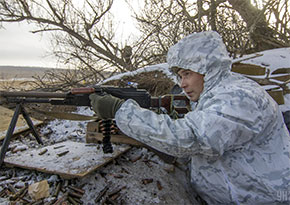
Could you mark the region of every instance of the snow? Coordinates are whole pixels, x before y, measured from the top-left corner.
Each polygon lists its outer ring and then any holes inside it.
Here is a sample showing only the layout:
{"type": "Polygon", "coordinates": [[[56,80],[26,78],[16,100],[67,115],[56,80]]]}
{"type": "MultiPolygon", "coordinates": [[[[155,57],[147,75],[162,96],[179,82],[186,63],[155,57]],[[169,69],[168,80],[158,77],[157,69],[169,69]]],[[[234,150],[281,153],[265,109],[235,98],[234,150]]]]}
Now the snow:
{"type": "Polygon", "coordinates": [[[163,168],[163,163],[150,152],[145,149],[133,149],[129,155],[143,154],[143,158],[135,162],[128,162],[127,160],[122,158],[118,161],[121,165],[110,166],[110,169],[101,170],[106,173],[105,178],[100,174],[92,176],[84,180],[85,185],[84,187],[87,191],[84,197],[84,201],[90,201],[90,199],[98,194],[108,183],[112,183],[112,187],[127,187],[122,191],[125,201],[129,204],[152,204],[156,203],[173,204],[177,202],[181,204],[190,204],[188,197],[184,188],[179,185],[177,180],[173,178],[171,173],[166,172],[163,168]],[[152,183],[145,184],[141,182],[145,179],[153,179],[152,183]],[[144,162],[144,159],[149,160],[155,160],[149,164],[144,162]],[[162,187],[161,191],[158,189],[157,182],[158,180],[162,187]],[[94,182],[98,183],[97,188],[94,183],[94,182]]]}
{"type": "MultiPolygon", "coordinates": [[[[290,48],[288,47],[286,48],[281,48],[269,50],[249,55],[246,55],[240,58],[234,60],[233,62],[241,61],[243,62],[241,63],[258,65],[267,68],[265,69],[269,69],[270,73],[269,77],[271,77],[275,75],[272,74],[275,70],[283,68],[289,68],[290,70],[290,48]],[[248,59],[249,60],[244,60],[244,59],[248,59]]],[[[290,94],[285,94],[284,97],[285,104],[281,105],[279,105],[279,109],[283,112],[290,110],[290,94]]],[[[265,89],[269,89],[278,86],[264,86],[265,89]]],[[[278,76],[289,75],[289,73],[285,74],[276,74],[275,76],[278,76]]],[[[281,81],[276,80],[272,79],[273,82],[281,83],[281,81]]],[[[267,76],[254,76],[260,78],[264,78],[267,76]]]]}
{"type": "MultiPolygon", "coordinates": [[[[269,77],[289,75],[290,73],[280,74],[273,74],[274,71],[278,69],[284,68],[288,68],[290,71],[290,47],[286,47],[288,48],[282,48],[274,49],[252,54],[243,56],[243,57],[233,60],[234,63],[239,62],[247,64],[251,64],[261,66],[266,68],[266,70],[269,70],[269,77]]],[[[290,94],[286,94],[285,93],[284,98],[285,103],[283,105],[279,105],[279,107],[280,111],[285,112],[289,110],[290,110],[290,94]]],[[[274,85],[269,85],[267,86],[263,86],[265,90],[278,87],[274,85]]],[[[272,83],[273,82],[280,84],[285,82],[278,81],[280,80],[271,79],[272,83]]],[[[266,75],[262,76],[255,76],[253,77],[260,78],[266,78],[267,73],[266,75]]],[[[289,86],[289,83],[287,83],[287,86],[289,86]]]]}
{"type": "MultiPolygon", "coordinates": [[[[187,194],[187,188],[179,182],[185,180],[185,174],[176,168],[175,172],[170,172],[168,168],[173,166],[163,162],[158,156],[144,148],[134,148],[117,159],[112,163],[102,168],[90,175],[70,182],[86,191],[81,200],[86,204],[96,204],[94,200],[107,185],[110,191],[117,189],[121,189],[120,194],[120,198],[128,204],[177,204],[192,204],[191,197],[193,193],[187,194]],[[150,183],[144,184],[144,179],[154,180],[150,183]],[[140,160],[134,161],[132,159],[140,156],[140,160]]],[[[68,140],[79,142],[85,142],[86,128],[88,121],[53,120],[40,131],[42,135],[47,136],[46,144],[53,144],[68,140]]],[[[290,68],[290,48],[283,48],[265,51],[255,54],[244,56],[238,59],[233,60],[234,62],[241,61],[241,62],[263,66],[270,70],[270,73],[279,68],[290,68]],[[257,57],[248,59],[248,57],[258,56],[257,57]]],[[[61,180],[57,175],[52,175],[33,172],[33,171],[17,169],[17,176],[21,177],[26,180],[20,180],[15,184],[21,187],[26,183],[31,184],[42,180],[47,179],[50,185],[51,193],[52,193],[56,183],[61,180]]],[[[125,76],[133,76],[143,72],[160,71],[166,74],[172,80],[176,82],[175,76],[171,74],[166,63],[145,67],[132,72],[123,73],[112,77],[102,82],[98,85],[114,80],[120,79],[125,76]]],[[[26,140],[16,140],[10,144],[19,148],[40,147],[36,142],[31,143],[26,140]]],[[[285,104],[278,107],[283,111],[290,110],[290,94],[284,96],[285,98],[285,104]]],[[[86,115],[93,115],[93,111],[87,108],[81,107],[75,112],[86,115]]],[[[10,169],[0,171],[1,176],[13,175],[10,169]]],[[[9,182],[10,179],[0,183],[0,187],[5,187],[9,182]]],[[[0,199],[0,203],[8,204],[7,199],[0,199]]],[[[52,195],[43,202],[48,202],[53,200],[52,195]]],[[[103,197],[98,203],[102,203],[103,197]]],[[[21,155],[21,150],[18,154],[21,155]]]]}
{"type": "Polygon", "coordinates": [[[95,144],[92,146],[87,146],[90,144],[84,143],[75,142],[68,140],[65,142],[57,143],[53,145],[40,149],[31,149],[23,152],[19,155],[6,156],[5,161],[13,164],[16,163],[16,164],[28,167],[33,167],[46,171],[44,172],[65,174],[68,176],[84,176],[86,172],[92,171],[95,167],[99,167],[113,156],[116,156],[125,151],[130,147],[124,144],[118,146],[113,143],[113,148],[114,152],[111,154],[104,154],[100,146],[95,144]],[[38,154],[45,150],[47,151],[43,154],[38,154]]]}
{"type": "Polygon", "coordinates": [[[287,48],[280,48],[276,49],[268,50],[261,52],[243,56],[243,57],[233,60],[233,62],[241,61],[242,59],[242,63],[248,64],[252,64],[260,66],[265,67],[268,69],[270,69],[270,73],[273,73],[276,69],[283,68],[290,68],[290,49],[289,47],[287,48]],[[249,58],[254,56],[258,56],[254,58],[249,58]],[[249,59],[247,60],[243,60],[244,59],[249,59]]]}
{"type": "MultiPolygon", "coordinates": [[[[50,121],[46,127],[41,131],[44,134],[52,132],[50,136],[50,140],[54,143],[56,142],[60,142],[69,139],[74,139],[75,141],[84,142],[85,140],[86,130],[86,126],[89,121],[79,121],[63,120],[55,119],[57,120],[50,121]]],[[[92,116],[94,113],[90,108],[86,107],[79,107],[76,109],[78,110],[73,113],[78,113],[83,115],[92,116]]]]}
{"type": "Polygon", "coordinates": [[[284,94],[284,99],[285,103],[283,105],[279,105],[279,108],[281,112],[285,112],[290,110],[290,94],[286,94],[285,96],[284,94]]]}
{"type": "Polygon", "coordinates": [[[116,75],[106,79],[105,80],[100,82],[101,83],[96,84],[97,86],[100,85],[104,84],[110,81],[117,80],[121,79],[126,76],[131,76],[131,77],[141,73],[148,72],[159,71],[165,74],[168,78],[172,80],[172,81],[177,83],[177,81],[176,76],[171,73],[169,69],[169,67],[167,63],[161,63],[163,64],[158,64],[150,66],[147,66],[143,68],[138,69],[134,71],[127,72],[116,75]]]}

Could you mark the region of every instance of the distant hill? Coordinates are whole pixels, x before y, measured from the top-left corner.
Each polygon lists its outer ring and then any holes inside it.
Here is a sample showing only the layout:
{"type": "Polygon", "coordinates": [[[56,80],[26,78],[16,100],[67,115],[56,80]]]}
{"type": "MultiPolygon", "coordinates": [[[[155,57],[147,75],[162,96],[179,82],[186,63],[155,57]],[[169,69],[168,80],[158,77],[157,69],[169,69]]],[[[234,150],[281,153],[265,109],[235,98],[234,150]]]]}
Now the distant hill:
{"type": "Polygon", "coordinates": [[[58,71],[62,71],[63,69],[50,68],[44,67],[37,67],[19,66],[0,66],[0,80],[5,80],[15,78],[30,78],[33,76],[43,76],[46,71],[53,70],[57,72],[58,71]]]}

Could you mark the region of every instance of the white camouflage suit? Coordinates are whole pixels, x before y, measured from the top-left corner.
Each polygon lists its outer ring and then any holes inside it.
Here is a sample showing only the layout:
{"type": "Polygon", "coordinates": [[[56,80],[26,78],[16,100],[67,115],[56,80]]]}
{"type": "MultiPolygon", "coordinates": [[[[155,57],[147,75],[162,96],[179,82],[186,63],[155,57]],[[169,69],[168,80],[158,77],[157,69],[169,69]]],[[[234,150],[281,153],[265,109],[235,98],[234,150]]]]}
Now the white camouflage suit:
{"type": "Polygon", "coordinates": [[[192,107],[192,111],[186,114],[184,118],[175,120],[164,114],[159,115],[149,110],[141,108],[134,100],[126,100],[117,112],[115,118],[118,126],[125,134],[162,152],[179,157],[187,157],[191,158],[190,170],[191,184],[199,195],[210,204],[290,204],[290,140],[288,131],[283,121],[283,117],[275,101],[256,83],[238,74],[230,72],[231,62],[221,38],[216,32],[208,31],[189,35],[170,48],[167,59],[170,68],[177,67],[194,71],[204,75],[204,88],[197,103],[192,107]]]}

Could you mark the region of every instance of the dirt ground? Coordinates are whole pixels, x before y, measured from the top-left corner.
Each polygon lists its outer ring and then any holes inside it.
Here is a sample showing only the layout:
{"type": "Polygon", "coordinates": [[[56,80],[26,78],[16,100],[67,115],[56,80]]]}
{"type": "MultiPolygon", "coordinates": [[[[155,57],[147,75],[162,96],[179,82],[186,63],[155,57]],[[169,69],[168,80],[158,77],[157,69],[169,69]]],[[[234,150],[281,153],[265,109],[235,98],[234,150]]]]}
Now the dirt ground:
{"type": "Polygon", "coordinates": [[[0,80],[0,90],[27,90],[31,89],[33,84],[28,80],[0,80]]]}

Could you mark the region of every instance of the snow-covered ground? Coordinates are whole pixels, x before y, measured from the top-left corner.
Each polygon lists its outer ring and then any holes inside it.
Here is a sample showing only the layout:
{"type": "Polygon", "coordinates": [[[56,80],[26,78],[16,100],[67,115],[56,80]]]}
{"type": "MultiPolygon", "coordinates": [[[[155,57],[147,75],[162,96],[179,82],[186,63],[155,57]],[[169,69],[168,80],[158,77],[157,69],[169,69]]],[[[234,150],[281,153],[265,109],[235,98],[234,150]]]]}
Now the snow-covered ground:
{"type": "MultiPolygon", "coordinates": [[[[41,201],[44,204],[51,204],[57,199],[53,195],[58,183],[63,181],[72,186],[80,188],[84,191],[81,201],[85,204],[101,204],[108,200],[110,193],[119,190],[119,195],[115,201],[118,204],[177,204],[192,204],[196,200],[191,198],[192,194],[188,194],[187,189],[181,185],[180,180],[184,182],[185,174],[180,169],[164,162],[157,155],[145,148],[138,148],[134,147],[113,162],[82,178],[70,180],[62,180],[59,176],[32,171],[19,169],[9,169],[0,170],[0,192],[9,186],[9,184],[15,187],[22,187],[26,184],[30,185],[43,180],[47,180],[50,186],[50,196],[41,201]],[[97,198],[104,189],[107,189],[106,193],[96,202],[97,198]],[[10,179],[1,181],[1,177],[6,177],[10,179]]],[[[53,120],[40,130],[42,136],[50,136],[46,139],[43,139],[46,145],[52,144],[69,140],[85,143],[85,132],[88,121],[53,120]]],[[[29,139],[22,138],[21,140],[16,140],[10,143],[10,147],[16,147],[12,150],[42,149],[33,138],[29,139]]],[[[76,112],[82,114],[91,115],[94,113],[88,108],[80,107],[76,112]]],[[[9,198],[0,198],[0,204],[9,204],[9,198]]],[[[58,196],[59,199],[67,192],[68,188],[65,188],[58,196]]],[[[10,156],[12,152],[8,151],[6,156],[10,156]]],[[[17,154],[21,154],[21,150],[17,154]]]]}

